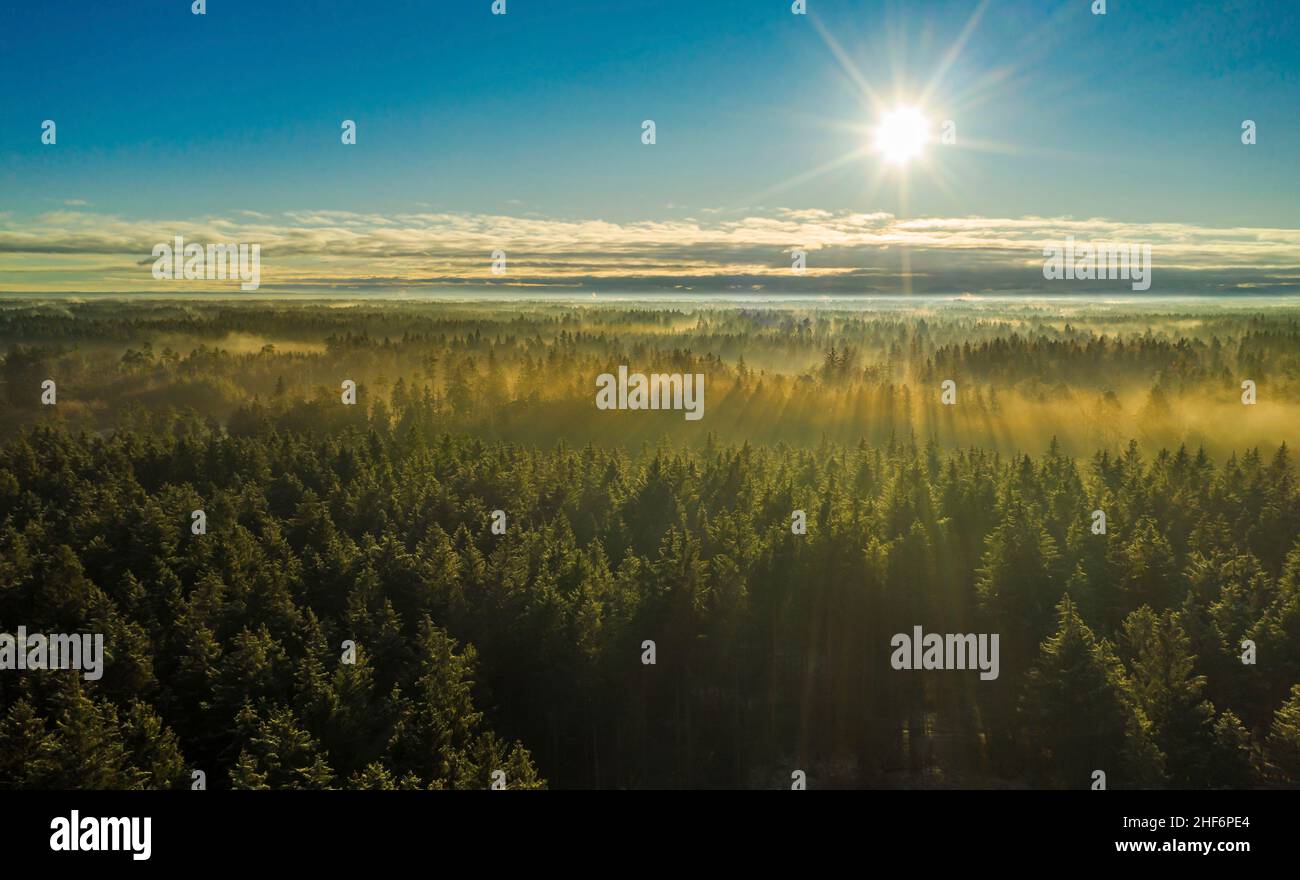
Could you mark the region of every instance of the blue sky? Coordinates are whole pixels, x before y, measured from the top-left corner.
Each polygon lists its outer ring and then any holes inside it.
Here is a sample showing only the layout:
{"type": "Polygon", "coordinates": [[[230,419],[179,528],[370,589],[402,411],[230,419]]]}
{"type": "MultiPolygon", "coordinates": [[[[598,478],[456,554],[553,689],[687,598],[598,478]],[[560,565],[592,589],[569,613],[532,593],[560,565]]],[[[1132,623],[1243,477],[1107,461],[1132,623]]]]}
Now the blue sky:
{"type": "Polygon", "coordinates": [[[1293,229],[1300,226],[1300,7],[1290,2],[1192,4],[1170,0],[1109,0],[1106,16],[1092,16],[1088,0],[895,3],[809,0],[809,16],[791,16],[788,0],[508,0],[507,16],[490,15],[490,0],[399,2],[209,0],[207,16],[192,16],[188,0],[120,0],[110,3],[46,0],[5,6],[0,34],[0,214],[12,227],[49,212],[87,213],[127,221],[189,222],[244,213],[347,212],[374,217],[460,214],[627,224],[770,216],[772,211],[883,212],[897,218],[1102,218],[1119,223],[1293,229]],[[912,101],[934,82],[925,113],[957,122],[957,145],[930,144],[924,161],[905,173],[885,171],[868,155],[791,186],[791,182],[861,146],[874,119],[858,84],[818,30],[837,42],[859,79],[884,98],[912,101]],[[338,126],[345,117],[358,122],[358,145],[341,146],[338,126]],[[656,120],[659,142],[647,148],[639,140],[642,119],[656,120]],[[944,59],[978,10],[978,20],[941,78],[944,59]],[[58,122],[58,145],[39,143],[44,118],[58,122]],[[1243,119],[1258,123],[1258,144],[1240,144],[1243,119]]]}

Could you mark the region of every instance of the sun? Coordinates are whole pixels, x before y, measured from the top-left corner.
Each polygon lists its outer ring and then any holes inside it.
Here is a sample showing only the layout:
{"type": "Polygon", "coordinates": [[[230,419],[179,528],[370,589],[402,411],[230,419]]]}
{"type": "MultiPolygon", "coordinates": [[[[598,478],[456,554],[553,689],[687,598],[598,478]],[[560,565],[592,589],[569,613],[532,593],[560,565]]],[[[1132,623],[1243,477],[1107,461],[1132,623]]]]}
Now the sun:
{"type": "Polygon", "coordinates": [[[884,113],[879,124],[875,129],[874,147],[888,163],[899,165],[904,165],[921,154],[925,145],[930,139],[930,124],[918,107],[910,106],[899,106],[884,113]]]}

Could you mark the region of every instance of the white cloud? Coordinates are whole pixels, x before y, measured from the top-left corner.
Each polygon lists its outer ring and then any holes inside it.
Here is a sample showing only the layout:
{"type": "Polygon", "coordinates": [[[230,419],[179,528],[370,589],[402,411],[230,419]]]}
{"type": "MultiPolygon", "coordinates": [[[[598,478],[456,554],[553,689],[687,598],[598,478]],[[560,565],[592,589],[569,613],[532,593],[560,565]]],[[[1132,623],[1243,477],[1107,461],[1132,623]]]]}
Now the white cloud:
{"type": "Polygon", "coordinates": [[[808,209],[775,209],[740,217],[619,222],[598,219],[561,220],[525,215],[438,212],[366,213],[332,210],[296,211],[275,215],[243,210],[228,216],[149,220],[85,211],[57,210],[25,218],[0,214],[1,290],[157,290],[148,270],[153,246],[182,234],[188,241],[260,243],[264,289],[360,284],[381,287],[502,282],[488,271],[491,251],[502,247],[510,257],[506,282],[577,285],[607,283],[754,285],[811,287],[851,283],[886,291],[901,275],[900,251],[908,252],[908,270],[920,286],[936,290],[999,289],[1041,286],[1042,249],[1071,235],[1078,241],[1110,241],[1151,244],[1155,271],[1221,290],[1247,286],[1296,290],[1300,255],[1300,229],[1213,227],[1168,223],[1132,223],[1105,219],[952,217],[900,219],[889,214],[808,209]],[[796,281],[790,272],[789,249],[809,251],[808,272],[796,281]]]}

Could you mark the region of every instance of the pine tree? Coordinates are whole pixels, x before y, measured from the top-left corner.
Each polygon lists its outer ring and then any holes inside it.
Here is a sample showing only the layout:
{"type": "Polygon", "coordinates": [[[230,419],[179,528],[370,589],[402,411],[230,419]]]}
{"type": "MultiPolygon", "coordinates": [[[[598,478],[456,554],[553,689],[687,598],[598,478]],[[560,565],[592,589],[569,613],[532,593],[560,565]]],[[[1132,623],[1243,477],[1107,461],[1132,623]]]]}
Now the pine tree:
{"type": "Polygon", "coordinates": [[[33,787],[62,790],[71,789],[134,789],[143,787],[149,775],[131,766],[119,726],[117,712],[111,704],[95,701],[83,691],[79,672],[60,674],[56,692],[52,699],[56,709],[54,735],[44,738],[27,772],[27,781],[33,787]]]}
{"type": "Polygon", "coordinates": [[[0,726],[0,789],[17,789],[33,787],[28,781],[37,766],[37,758],[51,749],[52,734],[47,733],[45,721],[27,698],[21,698],[10,706],[0,726]]]}
{"type": "Polygon", "coordinates": [[[1290,697],[1276,712],[1265,746],[1265,755],[1270,781],[1289,787],[1300,787],[1300,683],[1292,688],[1290,697]]]}
{"type": "Polygon", "coordinates": [[[1195,659],[1191,652],[1190,641],[1175,612],[1169,611],[1157,614],[1144,605],[1124,621],[1124,641],[1130,660],[1132,690],[1138,706],[1150,722],[1152,740],[1165,756],[1165,768],[1170,786],[1181,789],[1203,787],[1221,779],[1245,773],[1247,778],[1234,780],[1239,783],[1248,783],[1249,753],[1238,740],[1235,716],[1216,719],[1214,706],[1203,697],[1205,677],[1194,673],[1195,659]]]}
{"type": "Polygon", "coordinates": [[[335,775],[325,759],[316,740],[302,728],[292,710],[285,706],[273,707],[263,717],[247,703],[237,718],[240,746],[240,757],[231,772],[232,786],[236,788],[323,789],[332,787],[335,775]]]}
{"type": "Polygon", "coordinates": [[[1059,627],[1041,646],[1039,656],[1027,677],[1020,707],[1022,744],[1030,758],[1030,768],[1035,777],[1055,787],[1087,788],[1096,769],[1106,773],[1109,788],[1147,787],[1163,779],[1163,757],[1149,737],[1149,723],[1133,698],[1123,667],[1108,643],[1097,641],[1076,610],[1068,595],[1057,605],[1059,627]]]}
{"type": "Polygon", "coordinates": [[[188,778],[178,739],[151,707],[139,700],[131,700],[121,724],[123,739],[131,765],[144,774],[143,787],[153,789],[171,789],[181,786],[188,778]]]}
{"type": "Polygon", "coordinates": [[[1010,631],[1004,640],[1011,648],[1004,659],[1003,669],[1016,676],[1025,670],[1032,655],[1029,650],[1017,650],[1014,645],[1036,645],[1050,630],[1053,606],[1062,594],[1065,582],[1060,569],[1061,559],[1054,540],[1043,527],[1038,517],[1014,494],[1006,503],[1002,521],[989,536],[977,585],[980,601],[988,616],[1010,631]]]}

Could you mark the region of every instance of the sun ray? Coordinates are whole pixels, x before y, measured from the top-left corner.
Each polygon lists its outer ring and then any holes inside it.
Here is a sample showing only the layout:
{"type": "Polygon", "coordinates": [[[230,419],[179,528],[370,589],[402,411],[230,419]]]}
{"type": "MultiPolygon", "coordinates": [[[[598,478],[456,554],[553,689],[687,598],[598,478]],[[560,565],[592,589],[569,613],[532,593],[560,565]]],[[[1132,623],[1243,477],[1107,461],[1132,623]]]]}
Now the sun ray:
{"type": "Polygon", "coordinates": [[[869,146],[864,144],[839,156],[786,180],[773,185],[750,198],[749,202],[756,202],[778,193],[783,192],[821,176],[834,170],[862,159],[870,154],[871,150],[869,146]]]}
{"type": "Polygon", "coordinates": [[[858,88],[861,95],[867,100],[866,109],[873,111],[884,104],[849,56],[821,22],[815,14],[809,17],[821,37],[845,72],[858,88]]]}
{"type": "Polygon", "coordinates": [[[933,96],[935,90],[941,82],[951,67],[956,61],[987,7],[989,0],[983,0],[974,11],[961,32],[940,63],[930,81],[922,92],[918,102],[924,106],[933,96]]]}

